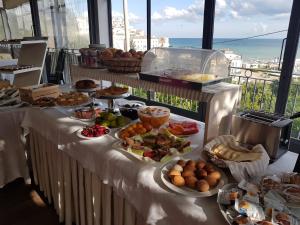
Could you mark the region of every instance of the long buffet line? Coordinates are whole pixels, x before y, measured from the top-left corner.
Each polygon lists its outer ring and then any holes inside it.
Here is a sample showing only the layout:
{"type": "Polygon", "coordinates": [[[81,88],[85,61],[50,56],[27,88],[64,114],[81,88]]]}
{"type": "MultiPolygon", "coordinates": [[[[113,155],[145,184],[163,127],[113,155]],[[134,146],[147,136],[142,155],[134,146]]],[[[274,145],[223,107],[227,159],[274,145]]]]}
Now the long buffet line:
{"type": "MultiPolygon", "coordinates": [[[[125,100],[129,95],[128,87],[111,86],[104,88],[92,80],[81,80],[76,82],[71,91],[61,93],[59,86],[48,84],[32,87],[16,88],[2,80],[0,84],[0,106],[2,110],[7,109],[12,110],[16,107],[28,106],[42,110],[55,109],[63,113],[68,118],[75,121],[80,121],[81,127],[70,134],[83,141],[94,143],[105,141],[108,135],[115,140],[110,147],[129,156],[132,164],[142,163],[142,167],[156,168],[159,174],[155,182],[161,183],[164,189],[174,198],[183,196],[198,200],[190,204],[201,205],[204,211],[213,210],[213,201],[219,205],[219,210],[229,224],[258,224],[269,225],[273,224],[292,225],[299,225],[300,213],[300,174],[289,172],[270,175],[264,175],[268,167],[270,158],[262,145],[250,146],[243,146],[236,142],[235,137],[228,135],[218,136],[206,144],[203,148],[200,139],[203,139],[204,127],[198,122],[187,118],[177,117],[171,114],[169,108],[157,106],[146,106],[144,102],[125,100]],[[207,206],[201,204],[204,198],[212,198],[207,206]],[[210,197],[216,194],[217,198],[210,197]]],[[[203,211],[192,211],[192,216],[197,217],[197,213],[203,215],[203,211]]],[[[177,224],[183,224],[186,218],[182,218],[177,224]]],[[[212,224],[213,218],[206,218],[212,224]]],[[[212,212],[206,214],[212,216],[212,212]]],[[[138,211],[142,209],[134,209],[138,211]]],[[[205,223],[205,219],[201,221],[205,223]]]]}

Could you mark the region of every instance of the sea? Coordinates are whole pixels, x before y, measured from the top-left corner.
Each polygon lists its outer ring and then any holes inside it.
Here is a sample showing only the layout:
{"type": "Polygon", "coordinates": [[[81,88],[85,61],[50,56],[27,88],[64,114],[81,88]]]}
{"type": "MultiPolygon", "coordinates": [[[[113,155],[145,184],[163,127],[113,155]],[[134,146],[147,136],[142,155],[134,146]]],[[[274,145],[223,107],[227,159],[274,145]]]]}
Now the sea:
{"type": "MultiPolygon", "coordinates": [[[[217,49],[219,50],[224,49],[228,49],[233,51],[234,53],[242,56],[243,60],[260,60],[269,61],[278,60],[280,56],[282,44],[283,44],[283,39],[259,39],[257,38],[240,40],[235,38],[215,38],[213,42],[213,49],[217,49]]],[[[170,47],[179,48],[201,48],[202,42],[202,38],[169,38],[170,47]]],[[[298,48],[297,58],[300,58],[300,49],[298,48]]]]}

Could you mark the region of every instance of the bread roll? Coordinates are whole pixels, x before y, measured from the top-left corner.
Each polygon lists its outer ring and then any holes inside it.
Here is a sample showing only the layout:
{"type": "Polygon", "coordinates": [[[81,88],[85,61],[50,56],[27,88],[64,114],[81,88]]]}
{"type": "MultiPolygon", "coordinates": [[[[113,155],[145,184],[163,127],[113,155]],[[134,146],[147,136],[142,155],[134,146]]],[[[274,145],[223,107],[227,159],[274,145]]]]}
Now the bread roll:
{"type": "Polygon", "coordinates": [[[206,170],[202,169],[196,171],[196,176],[200,179],[201,179],[205,178],[208,174],[206,170]]]}
{"type": "Polygon", "coordinates": [[[184,160],[179,160],[178,159],[177,164],[183,167],[186,165],[184,164],[186,164],[184,160]]]}
{"type": "Polygon", "coordinates": [[[168,175],[171,179],[173,176],[181,176],[181,173],[177,170],[173,169],[169,171],[168,175]]]}
{"type": "Polygon", "coordinates": [[[193,176],[195,176],[195,174],[193,170],[184,170],[181,175],[184,177],[193,176]]]}
{"type": "Polygon", "coordinates": [[[217,180],[219,180],[221,177],[221,173],[218,171],[214,171],[210,173],[209,174],[208,176],[212,177],[217,180]]]}
{"type": "Polygon", "coordinates": [[[198,181],[196,177],[192,176],[188,176],[190,177],[185,177],[185,182],[186,186],[187,186],[194,189],[196,186],[197,181],[198,181]]]}
{"type": "Polygon", "coordinates": [[[214,187],[218,184],[218,180],[213,177],[209,176],[205,177],[205,179],[209,185],[210,187],[214,187]]]}
{"type": "Polygon", "coordinates": [[[206,180],[202,180],[204,179],[197,181],[197,182],[196,186],[198,191],[203,192],[204,192],[208,191],[210,187],[209,186],[209,185],[206,180]]]}
{"type": "Polygon", "coordinates": [[[186,165],[183,167],[183,171],[190,170],[195,171],[196,169],[195,165],[186,165]]]}
{"type": "Polygon", "coordinates": [[[200,160],[196,163],[196,168],[199,169],[199,170],[204,168],[206,164],[204,161],[200,160]]]}
{"type": "Polygon", "coordinates": [[[196,167],[196,162],[193,160],[188,160],[186,164],[188,166],[196,167]]]}
{"type": "Polygon", "coordinates": [[[182,172],[183,171],[183,167],[177,164],[172,168],[180,172],[182,172]]]}
{"type": "Polygon", "coordinates": [[[185,181],[183,177],[181,176],[173,176],[172,181],[172,183],[176,186],[180,187],[185,185],[185,181]]]}

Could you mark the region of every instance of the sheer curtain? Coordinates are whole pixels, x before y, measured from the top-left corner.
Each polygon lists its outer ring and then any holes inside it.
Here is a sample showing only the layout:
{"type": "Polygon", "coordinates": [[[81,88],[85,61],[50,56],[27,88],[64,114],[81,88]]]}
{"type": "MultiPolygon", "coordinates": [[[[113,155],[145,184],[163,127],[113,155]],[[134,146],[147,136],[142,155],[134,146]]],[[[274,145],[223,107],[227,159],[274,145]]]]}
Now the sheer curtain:
{"type": "Polygon", "coordinates": [[[89,27],[88,23],[87,0],[39,0],[38,2],[41,27],[42,31],[42,35],[49,37],[49,47],[58,48],[67,48],[71,49],[84,47],[89,45],[89,27]]]}

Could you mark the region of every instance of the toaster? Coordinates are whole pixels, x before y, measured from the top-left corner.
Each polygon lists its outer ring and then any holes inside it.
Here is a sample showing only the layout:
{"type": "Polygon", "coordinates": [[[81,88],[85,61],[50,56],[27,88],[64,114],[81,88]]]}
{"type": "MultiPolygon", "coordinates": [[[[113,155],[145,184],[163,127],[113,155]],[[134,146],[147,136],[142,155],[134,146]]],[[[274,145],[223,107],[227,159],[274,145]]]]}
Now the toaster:
{"type": "Polygon", "coordinates": [[[266,150],[271,160],[274,161],[280,157],[284,153],[288,150],[290,136],[291,132],[292,124],[292,120],[283,116],[263,112],[245,111],[233,115],[232,121],[231,134],[236,137],[236,140],[241,143],[249,144],[251,145],[262,144],[266,150]]]}

